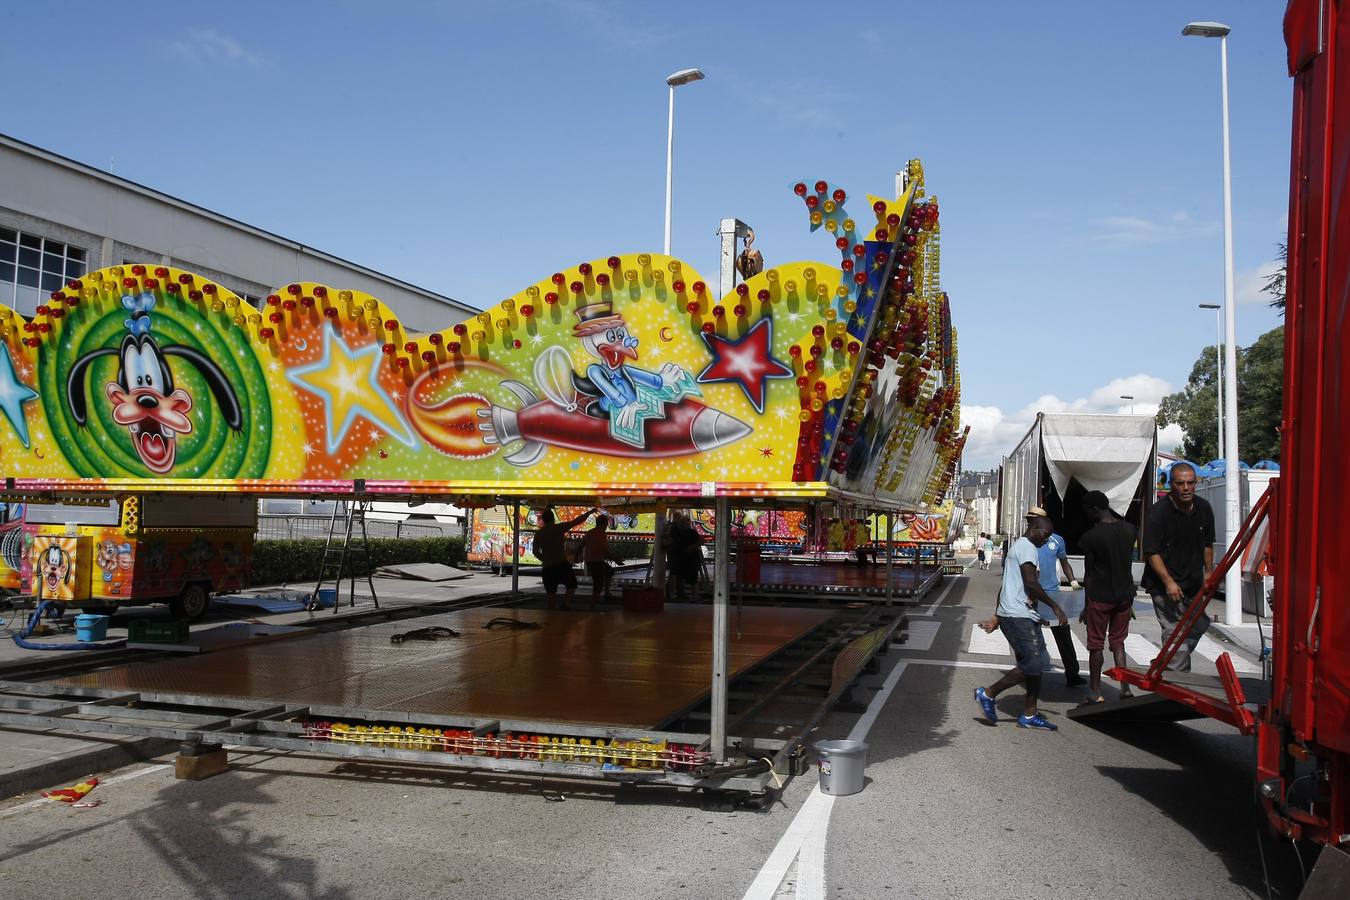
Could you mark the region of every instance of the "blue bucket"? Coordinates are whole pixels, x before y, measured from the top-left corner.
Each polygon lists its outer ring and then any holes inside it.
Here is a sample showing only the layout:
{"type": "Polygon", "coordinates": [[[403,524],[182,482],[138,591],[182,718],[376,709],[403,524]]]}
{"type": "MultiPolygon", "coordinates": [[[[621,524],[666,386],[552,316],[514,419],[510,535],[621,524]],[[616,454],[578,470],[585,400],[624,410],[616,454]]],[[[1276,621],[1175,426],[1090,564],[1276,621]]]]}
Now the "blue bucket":
{"type": "Polygon", "coordinates": [[[106,640],[110,617],[105,615],[81,614],[75,620],[77,640],[81,642],[94,642],[106,640]]]}
{"type": "Polygon", "coordinates": [[[317,591],[317,601],[319,605],[324,608],[331,608],[337,603],[337,588],[322,588],[317,591]]]}

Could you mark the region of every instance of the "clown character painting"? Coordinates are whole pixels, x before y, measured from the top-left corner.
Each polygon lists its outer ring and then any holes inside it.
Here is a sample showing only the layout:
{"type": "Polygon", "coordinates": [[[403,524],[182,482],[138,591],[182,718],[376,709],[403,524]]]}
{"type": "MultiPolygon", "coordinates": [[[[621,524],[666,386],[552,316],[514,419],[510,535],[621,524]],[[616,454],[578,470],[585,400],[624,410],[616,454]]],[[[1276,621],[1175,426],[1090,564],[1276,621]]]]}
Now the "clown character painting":
{"type": "Polygon", "coordinates": [[[500,382],[526,405],[518,409],[488,404],[475,411],[486,447],[521,445],[503,458],[514,466],[529,466],[540,460],[550,445],[587,453],[623,457],[681,456],[711,451],[752,434],[752,427],[728,414],[691,398],[702,396],[694,377],[678,364],[668,363],[655,373],[630,364],[638,360],[638,340],[608,302],[581,307],[573,334],[595,361],[588,363],[583,374],[576,371],[568,351],[557,345],[546,348],[534,361],[534,381],[545,399],[538,398],[531,387],[514,380],[500,382]]]}
{"type": "Polygon", "coordinates": [[[695,391],[688,373],[675,363],[665,363],[657,374],[628,364],[638,360],[639,339],[630,333],[621,315],[613,312],[611,303],[600,303],[582,307],[575,312],[580,322],[574,327],[574,335],[597,361],[587,366],[585,376],[573,374],[573,385],[579,393],[595,398],[594,405],[610,418],[613,437],[641,447],[640,413],[659,413],[659,404],[676,400],[695,391]]]}

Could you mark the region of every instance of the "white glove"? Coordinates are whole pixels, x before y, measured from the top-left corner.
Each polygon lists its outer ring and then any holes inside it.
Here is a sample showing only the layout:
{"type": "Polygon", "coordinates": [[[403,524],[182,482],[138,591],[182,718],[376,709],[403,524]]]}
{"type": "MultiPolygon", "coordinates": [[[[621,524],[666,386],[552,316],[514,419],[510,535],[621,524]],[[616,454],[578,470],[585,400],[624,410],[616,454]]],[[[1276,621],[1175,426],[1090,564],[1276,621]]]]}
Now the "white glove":
{"type": "Polygon", "coordinates": [[[1069,583],[1069,587],[1075,590],[1082,589],[1083,586],[1081,582],[1077,580],[1071,580],[1069,583]]]}
{"type": "Polygon", "coordinates": [[[668,388],[679,382],[683,374],[683,370],[677,363],[666,363],[661,368],[659,372],[663,388],[668,388]]]}
{"type": "Polygon", "coordinates": [[[636,418],[636,414],[641,406],[637,401],[624,406],[618,411],[617,418],[617,423],[619,427],[624,429],[631,428],[636,418]]]}

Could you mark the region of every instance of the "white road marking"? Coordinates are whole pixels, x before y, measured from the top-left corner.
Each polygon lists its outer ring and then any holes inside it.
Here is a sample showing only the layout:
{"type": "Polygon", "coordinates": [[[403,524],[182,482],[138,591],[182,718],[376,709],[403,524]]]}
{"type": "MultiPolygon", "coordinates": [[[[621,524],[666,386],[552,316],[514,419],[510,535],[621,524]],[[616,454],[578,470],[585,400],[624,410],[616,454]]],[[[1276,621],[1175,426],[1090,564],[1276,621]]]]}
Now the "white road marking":
{"type": "MultiPolygon", "coordinates": [[[[824,856],[829,817],[836,797],[822,793],[818,783],[781,838],[744,895],[742,900],[772,900],[794,860],[798,863],[797,897],[823,900],[825,895],[824,856]]],[[[894,667],[862,716],[851,730],[848,740],[863,741],[907,667],[908,662],[899,662],[894,667]]]]}
{"type": "Polygon", "coordinates": [[[1196,646],[1195,653],[1212,662],[1216,662],[1224,652],[1228,652],[1237,673],[1253,674],[1263,672],[1260,666],[1252,663],[1220,644],[1208,635],[1203,635],[1196,646]]]}
{"type": "Polygon", "coordinates": [[[941,625],[939,621],[924,621],[917,620],[908,623],[908,636],[902,648],[907,651],[928,651],[931,647],[941,625]]]}
{"type": "Polygon", "coordinates": [[[934,616],[937,608],[946,598],[947,595],[957,582],[953,580],[943,590],[923,615],[930,617],[934,616]]]}
{"type": "Polygon", "coordinates": [[[1125,649],[1128,656],[1138,665],[1147,668],[1159,652],[1159,648],[1148,640],[1137,634],[1131,633],[1126,636],[1125,649]]]}
{"type": "Polygon", "coordinates": [[[1011,656],[1012,652],[1011,647],[1001,631],[997,630],[987,634],[978,624],[972,624],[970,628],[970,639],[967,649],[968,653],[1011,656]]]}
{"type": "MultiPolygon", "coordinates": [[[[171,768],[168,764],[156,764],[104,779],[101,779],[96,789],[110,786],[171,768]]],[[[59,801],[54,801],[44,797],[23,803],[0,812],[0,820],[40,806],[55,804],[59,806],[65,806],[59,801]]]]}

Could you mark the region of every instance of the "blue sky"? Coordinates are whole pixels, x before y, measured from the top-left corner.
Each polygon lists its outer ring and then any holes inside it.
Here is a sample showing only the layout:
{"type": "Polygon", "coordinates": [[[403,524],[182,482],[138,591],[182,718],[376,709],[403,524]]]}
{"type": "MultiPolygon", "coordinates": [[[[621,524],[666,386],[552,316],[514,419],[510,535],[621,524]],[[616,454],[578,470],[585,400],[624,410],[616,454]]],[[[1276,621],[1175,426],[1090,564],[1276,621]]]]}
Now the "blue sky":
{"type": "Polygon", "coordinates": [[[590,0],[503,0],[453,3],[337,2],[136,3],[135,15],[104,3],[6,4],[0,11],[0,55],[22,65],[24,89],[8,91],[0,131],[476,305],[490,304],[560,267],[598,257],[661,248],[668,73],[698,65],[708,78],[677,91],[673,251],[715,281],[718,219],[735,215],[753,226],[768,264],[805,259],[838,261],[827,239],[809,234],[792,182],[826,178],[857,196],[893,192],[895,170],[919,156],[942,209],[943,277],[959,332],[966,420],[973,426],[966,467],[987,467],[1015,445],[1037,409],[1119,410],[1133,393],[1137,412],[1182,385],[1215,320],[1194,304],[1222,300],[1219,42],[1180,36],[1187,21],[1218,19],[1232,26],[1229,49],[1239,342],[1245,345],[1280,321],[1255,291],[1286,231],[1291,96],[1277,2],[1001,3],[686,3],[663,6],[590,0]]]}

